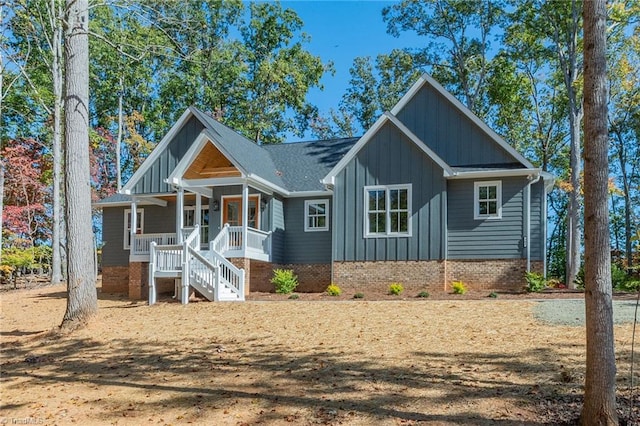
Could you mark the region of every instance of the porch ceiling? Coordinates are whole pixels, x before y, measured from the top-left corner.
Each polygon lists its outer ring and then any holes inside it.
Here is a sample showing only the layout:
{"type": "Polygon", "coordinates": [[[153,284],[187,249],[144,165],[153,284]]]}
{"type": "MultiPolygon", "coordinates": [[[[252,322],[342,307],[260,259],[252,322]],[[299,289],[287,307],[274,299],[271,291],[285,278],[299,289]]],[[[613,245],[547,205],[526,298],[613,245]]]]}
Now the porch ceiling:
{"type": "Polygon", "coordinates": [[[224,177],[237,177],[241,176],[241,172],[234,166],[232,162],[228,159],[211,143],[206,143],[202,149],[185,172],[182,178],[189,179],[202,179],[224,177]]]}

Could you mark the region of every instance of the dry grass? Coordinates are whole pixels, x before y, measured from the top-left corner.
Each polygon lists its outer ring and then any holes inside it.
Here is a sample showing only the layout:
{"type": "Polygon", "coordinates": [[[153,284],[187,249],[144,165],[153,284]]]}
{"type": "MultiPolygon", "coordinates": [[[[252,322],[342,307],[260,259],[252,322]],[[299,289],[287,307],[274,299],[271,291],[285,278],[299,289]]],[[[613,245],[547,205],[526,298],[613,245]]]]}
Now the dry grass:
{"type": "MultiPolygon", "coordinates": [[[[220,425],[339,424],[360,425],[431,424],[436,425],[557,424],[575,419],[584,373],[584,328],[542,325],[532,316],[532,300],[477,300],[323,301],[284,300],[237,303],[198,302],[183,306],[165,298],[157,306],[101,295],[99,314],[88,328],[63,337],[48,332],[60,323],[65,307],[64,286],[1,293],[2,370],[0,420],[29,419],[46,424],[193,424],[220,425]]],[[[627,384],[632,324],[615,327],[621,390],[627,384]]]]}

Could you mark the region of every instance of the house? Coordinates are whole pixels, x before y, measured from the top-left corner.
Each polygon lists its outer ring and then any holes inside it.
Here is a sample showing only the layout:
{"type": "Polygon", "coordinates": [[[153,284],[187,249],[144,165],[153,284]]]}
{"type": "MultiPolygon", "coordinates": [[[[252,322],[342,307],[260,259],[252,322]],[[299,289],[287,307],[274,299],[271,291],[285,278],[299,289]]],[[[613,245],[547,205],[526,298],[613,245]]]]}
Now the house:
{"type": "Polygon", "coordinates": [[[187,109],[119,193],[98,203],[103,210],[103,292],[127,292],[132,299],[148,297],[152,304],[158,291],[174,291],[185,304],[192,288],[211,300],[243,300],[248,291],[271,291],[270,281],[274,268],[292,268],[299,277],[299,291],[322,291],[332,282],[352,291],[386,290],[391,282],[401,282],[408,291],[446,291],[455,279],[477,289],[522,289],[525,271],[545,271],[546,197],[554,181],[552,176],[535,167],[428,75],[422,76],[390,112],[384,113],[362,137],[264,146],[257,145],[195,107],[187,109]]]}

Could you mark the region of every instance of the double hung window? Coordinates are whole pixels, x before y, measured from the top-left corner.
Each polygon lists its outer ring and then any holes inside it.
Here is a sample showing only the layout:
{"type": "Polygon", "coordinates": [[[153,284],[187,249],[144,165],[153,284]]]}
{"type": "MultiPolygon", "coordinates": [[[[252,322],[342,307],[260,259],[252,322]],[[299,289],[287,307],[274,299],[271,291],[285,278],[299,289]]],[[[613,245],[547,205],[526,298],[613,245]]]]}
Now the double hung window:
{"type": "Polygon", "coordinates": [[[388,236],[411,236],[411,185],[390,185],[388,186],[375,186],[365,187],[365,236],[369,237],[388,236]]]}

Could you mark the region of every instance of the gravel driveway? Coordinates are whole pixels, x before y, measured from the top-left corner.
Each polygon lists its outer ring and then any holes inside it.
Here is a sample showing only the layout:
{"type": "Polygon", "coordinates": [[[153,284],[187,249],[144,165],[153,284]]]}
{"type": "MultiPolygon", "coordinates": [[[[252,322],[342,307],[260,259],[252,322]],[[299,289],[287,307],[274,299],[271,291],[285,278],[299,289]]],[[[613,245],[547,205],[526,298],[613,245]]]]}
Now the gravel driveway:
{"type": "MultiPolygon", "coordinates": [[[[534,314],[537,319],[544,322],[555,325],[582,326],[585,322],[585,311],[584,300],[560,299],[555,300],[543,300],[538,302],[534,309],[534,314]]],[[[615,324],[633,323],[634,319],[636,307],[636,302],[633,300],[613,300],[613,315],[615,324]]]]}

